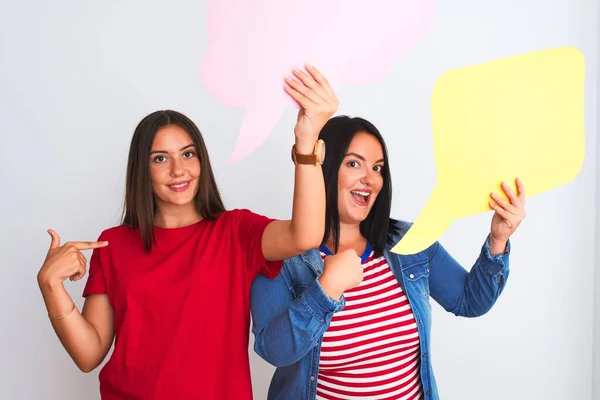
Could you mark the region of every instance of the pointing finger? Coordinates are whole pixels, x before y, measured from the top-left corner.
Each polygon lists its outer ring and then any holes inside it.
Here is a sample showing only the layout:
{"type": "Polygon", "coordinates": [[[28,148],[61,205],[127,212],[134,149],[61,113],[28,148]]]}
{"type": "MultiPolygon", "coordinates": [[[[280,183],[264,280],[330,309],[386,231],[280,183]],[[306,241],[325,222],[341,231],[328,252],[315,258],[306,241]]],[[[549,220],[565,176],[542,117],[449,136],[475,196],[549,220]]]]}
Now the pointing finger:
{"type": "Polygon", "coordinates": [[[69,242],[69,244],[73,246],[78,250],[84,250],[100,248],[105,247],[109,244],[108,243],[107,241],[93,241],[85,242],[87,241],[83,241],[81,242],[69,242]]]}

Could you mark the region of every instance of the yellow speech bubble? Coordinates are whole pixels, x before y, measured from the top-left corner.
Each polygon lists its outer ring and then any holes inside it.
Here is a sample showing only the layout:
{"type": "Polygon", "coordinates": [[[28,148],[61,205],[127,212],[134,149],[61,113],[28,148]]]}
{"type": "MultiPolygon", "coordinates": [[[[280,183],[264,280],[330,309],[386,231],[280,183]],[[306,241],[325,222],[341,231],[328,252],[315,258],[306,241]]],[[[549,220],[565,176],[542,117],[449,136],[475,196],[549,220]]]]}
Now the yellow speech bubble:
{"type": "Polygon", "coordinates": [[[400,254],[413,254],[425,249],[439,239],[454,220],[490,210],[489,204],[491,191],[504,196],[499,184],[504,181],[515,191],[515,177],[522,179],[528,198],[571,181],[580,171],[584,156],[584,91],[585,61],[582,53],[574,47],[561,47],[506,58],[478,65],[452,70],[446,73],[437,81],[432,94],[432,123],[437,176],[437,182],[428,201],[408,232],[390,251],[400,254]]]}

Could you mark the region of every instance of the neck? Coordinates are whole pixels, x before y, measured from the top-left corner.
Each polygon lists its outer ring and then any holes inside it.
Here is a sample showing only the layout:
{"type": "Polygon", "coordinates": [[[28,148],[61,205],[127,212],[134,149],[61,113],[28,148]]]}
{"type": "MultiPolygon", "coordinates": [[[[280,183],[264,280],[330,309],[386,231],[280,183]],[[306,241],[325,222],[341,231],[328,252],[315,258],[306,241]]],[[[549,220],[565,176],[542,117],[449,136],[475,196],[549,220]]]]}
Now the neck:
{"type": "Polygon", "coordinates": [[[158,207],[154,219],[155,226],[166,228],[178,228],[191,225],[202,220],[202,217],[196,209],[194,202],[185,205],[161,204],[158,207]]]}
{"type": "MultiPolygon", "coordinates": [[[[367,241],[360,231],[360,225],[356,223],[340,223],[340,232],[338,252],[353,248],[359,256],[365,251],[367,241]]],[[[325,244],[333,252],[335,248],[334,238],[332,234],[330,234],[325,244]]]]}

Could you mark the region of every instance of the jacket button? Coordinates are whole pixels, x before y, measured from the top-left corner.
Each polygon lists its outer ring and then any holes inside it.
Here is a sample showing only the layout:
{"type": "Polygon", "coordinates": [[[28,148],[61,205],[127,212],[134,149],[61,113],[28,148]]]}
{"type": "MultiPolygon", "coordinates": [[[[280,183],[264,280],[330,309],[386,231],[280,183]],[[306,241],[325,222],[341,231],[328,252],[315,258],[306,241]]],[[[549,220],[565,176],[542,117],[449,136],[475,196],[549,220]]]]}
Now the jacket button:
{"type": "Polygon", "coordinates": [[[414,279],[414,274],[410,274],[409,277],[412,279],[414,279]]]}
{"type": "Polygon", "coordinates": [[[315,379],[314,375],[313,377],[312,375],[310,378],[311,381],[314,381],[315,379]]]}

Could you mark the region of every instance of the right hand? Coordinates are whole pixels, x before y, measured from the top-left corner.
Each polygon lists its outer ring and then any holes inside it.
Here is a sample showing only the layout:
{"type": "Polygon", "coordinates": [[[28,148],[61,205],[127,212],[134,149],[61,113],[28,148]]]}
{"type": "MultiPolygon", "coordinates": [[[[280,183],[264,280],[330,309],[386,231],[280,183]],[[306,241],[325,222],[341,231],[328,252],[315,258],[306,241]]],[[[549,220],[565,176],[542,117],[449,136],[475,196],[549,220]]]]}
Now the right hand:
{"type": "Polygon", "coordinates": [[[353,249],[348,249],[331,256],[327,256],[324,261],[324,269],[323,273],[319,278],[319,282],[328,296],[338,301],[345,291],[359,285],[363,279],[363,268],[361,259],[353,249]]]}
{"type": "Polygon", "coordinates": [[[59,235],[51,229],[47,231],[51,237],[51,243],[45,260],[38,274],[38,284],[52,287],[61,283],[68,278],[72,281],[79,281],[86,273],[87,260],[81,251],[91,249],[99,248],[107,246],[109,242],[68,242],[61,246],[59,235]]]}
{"type": "Polygon", "coordinates": [[[285,90],[301,107],[298,113],[296,125],[294,129],[294,133],[296,138],[296,148],[302,154],[308,154],[312,152],[319,135],[322,128],[338,109],[339,102],[332,88],[326,78],[314,67],[307,64],[306,69],[307,73],[295,68],[293,72],[295,78],[289,77],[285,77],[285,90]]]}

